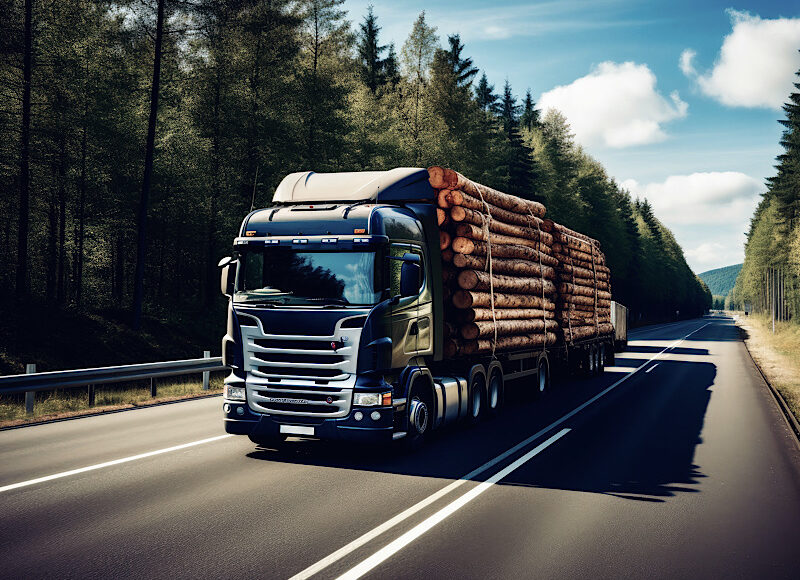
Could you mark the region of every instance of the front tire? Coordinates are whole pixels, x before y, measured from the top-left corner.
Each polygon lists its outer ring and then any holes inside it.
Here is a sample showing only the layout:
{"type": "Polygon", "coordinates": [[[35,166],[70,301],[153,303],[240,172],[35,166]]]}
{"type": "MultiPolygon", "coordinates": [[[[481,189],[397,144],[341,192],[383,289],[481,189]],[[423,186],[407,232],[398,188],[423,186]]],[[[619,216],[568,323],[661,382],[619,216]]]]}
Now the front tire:
{"type": "Polygon", "coordinates": [[[429,396],[427,396],[424,388],[417,384],[412,387],[409,397],[407,407],[407,414],[408,430],[406,438],[406,446],[413,448],[422,444],[428,435],[432,428],[433,417],[431,413],[432,409],[429,396]]]}

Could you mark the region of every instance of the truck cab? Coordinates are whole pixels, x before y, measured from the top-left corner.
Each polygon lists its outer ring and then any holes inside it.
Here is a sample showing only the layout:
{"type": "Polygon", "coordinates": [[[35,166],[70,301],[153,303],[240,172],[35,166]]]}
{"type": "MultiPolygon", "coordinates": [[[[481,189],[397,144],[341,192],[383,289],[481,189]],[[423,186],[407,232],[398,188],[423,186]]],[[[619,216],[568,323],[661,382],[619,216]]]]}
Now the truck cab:
{"type": "Polygon", "coordinates": [[[223,362],[231,369],[224,386],[224,420],[227,433],[248,435],[255,443],[269,445],[293,435],[372,442],[392,441],[412,431],[420,436],[436,421],[435,391],[427,366],[442,359],[442,274],[434,195],[425,169],[400,168],[389,171],[327,174],[305,172],[288,175],[276,189],[272,206],[248,214],[234,242],[232,257],[222,260],[222,291],[228,298],[227,330],[222,342],[223,362]],[[411,393],[415,375],[426,374],[426,387],[411,393]]]}

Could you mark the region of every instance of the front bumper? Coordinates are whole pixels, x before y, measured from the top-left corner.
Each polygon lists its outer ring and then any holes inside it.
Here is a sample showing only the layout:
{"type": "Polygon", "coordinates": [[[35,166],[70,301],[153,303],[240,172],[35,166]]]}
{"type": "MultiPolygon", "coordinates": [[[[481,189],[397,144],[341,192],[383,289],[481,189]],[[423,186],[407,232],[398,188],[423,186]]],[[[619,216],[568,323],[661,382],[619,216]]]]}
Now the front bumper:
{"type": "Polygon", "coordinates": [[[268,438],[281,435],[281,424],[314,428],[313,437],[321,440],[344,441],[367,443],[380,443],[389,442],[393,439],[395,410],[391,407],[352,407],[348,415],[344,417],[323,419],[315,417],[259,414],[252,412],[245,402],[225,400],[222,409],[231,409],[224,413],[225,431],[230,434],[249,435],[268,438]],[[376,421],[370,417],[371,413],[377,410],[381,417],[376,421]],[[354,414],[359,411],[364,415],[360,421],[355,421],[354,414]],[[242,408],[242,414],[238,413],[242,408]]]}

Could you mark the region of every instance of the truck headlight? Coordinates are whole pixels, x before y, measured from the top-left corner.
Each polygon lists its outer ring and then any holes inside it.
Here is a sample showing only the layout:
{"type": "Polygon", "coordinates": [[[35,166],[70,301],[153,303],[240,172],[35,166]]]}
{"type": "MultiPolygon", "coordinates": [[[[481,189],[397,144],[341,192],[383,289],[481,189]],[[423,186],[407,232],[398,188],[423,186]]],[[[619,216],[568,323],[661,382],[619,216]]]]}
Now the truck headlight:
{"type": "Polygon", "coordinates": [[[228,400],[238,400],[242,401],[246,400],[246,392],[245,387],[242,387],[226,385],[224,387],[224,398],[228,400]]]}
{"type": "Polygon", "coordinates": [[[353,404],[357,406],[392,406],[392,399],[391,392],[386,392],[384,393],[354,393],[353,404]]]}

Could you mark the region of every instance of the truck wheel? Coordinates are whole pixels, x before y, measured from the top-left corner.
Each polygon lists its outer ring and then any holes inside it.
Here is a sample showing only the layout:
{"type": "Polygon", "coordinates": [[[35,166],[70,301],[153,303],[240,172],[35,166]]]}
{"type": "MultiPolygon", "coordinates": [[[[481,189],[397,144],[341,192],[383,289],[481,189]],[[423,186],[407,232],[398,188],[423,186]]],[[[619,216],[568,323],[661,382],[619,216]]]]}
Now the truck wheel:
{"type": "Polygon", "coordinates": [[[266,436],[249,434],[248,436],[251,441],[258,446],[274,449],[278,449],[282,447],[285,442],[287,437],[283,435],[266,436]]]}
{"type": "Polygon", "coordinates": [[[491,374],[489,379],[487,391],[486,406],[489,414],[496,415],[502,407],[503,403],[503,379],[502,372],[497,366],[491,374]]]}
{"type": "Polygon", "coordinates": [[[605,369],[606,353],[606,344],[599,344],[597,348],[597,356],[596,371],[598,375],[603,374],[605,369]]]}
{"type": "Polygon", "coordinates": [[[537,374],[536,393],[537,396],[541,396],[545,393],[550,389],[550,374],[547,362],[542,362],[539,366],[537,374]]]}
{"type": "Polygon", "coordinates": [[[414,446],[420,445],[424,440],[431,428],[432,421],[430,401],[426,395],[424,387],[419,386],[419,382],[412,387],[409,397],[409,402],[407,406],[408,420],[408,427],[407,444],[414,446]]]}
{"type": "Polygon", "coordinates": [[[486,401],[485,390],[485,381],[483,375],[476,373],[473,377],[473,381],[469,389],[469,408],[468,421],[472,424],[478,423],[481,419],[484,413],[485,399],[486,401]]]}

